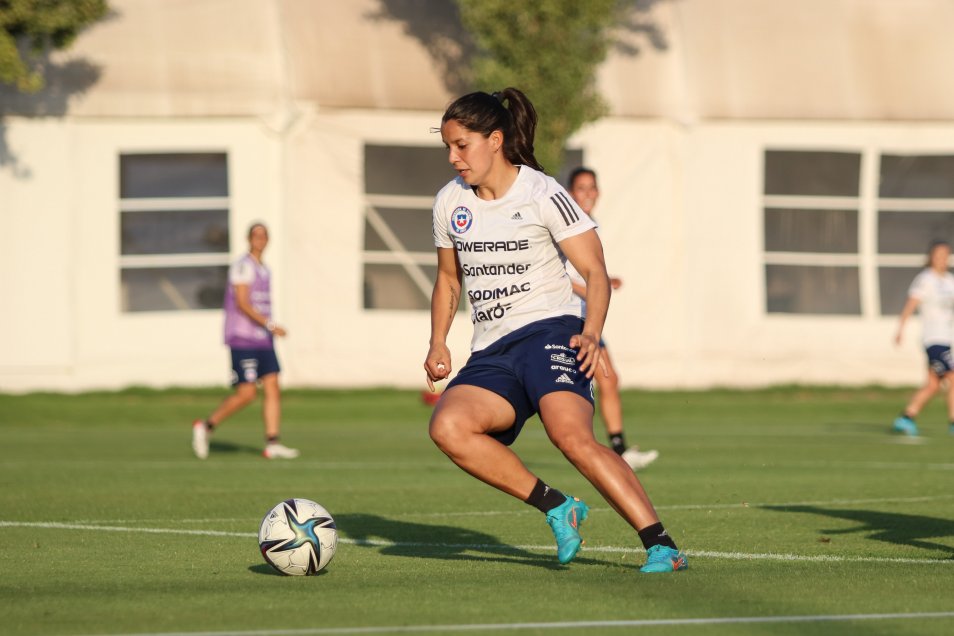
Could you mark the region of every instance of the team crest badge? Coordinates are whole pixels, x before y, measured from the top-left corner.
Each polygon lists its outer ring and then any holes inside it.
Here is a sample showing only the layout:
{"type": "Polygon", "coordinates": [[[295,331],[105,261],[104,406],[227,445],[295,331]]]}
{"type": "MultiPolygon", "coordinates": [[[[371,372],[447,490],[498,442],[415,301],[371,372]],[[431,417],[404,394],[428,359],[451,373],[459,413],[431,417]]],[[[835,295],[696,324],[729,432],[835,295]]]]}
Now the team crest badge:
{"type": "Polygon", "coordinates": [[[459,206],[454,211],[452,215],[452,226],[455,233],[462,234],[469,230],[473,223],[473,214],[469,209],[463,206],[459,206]]]}

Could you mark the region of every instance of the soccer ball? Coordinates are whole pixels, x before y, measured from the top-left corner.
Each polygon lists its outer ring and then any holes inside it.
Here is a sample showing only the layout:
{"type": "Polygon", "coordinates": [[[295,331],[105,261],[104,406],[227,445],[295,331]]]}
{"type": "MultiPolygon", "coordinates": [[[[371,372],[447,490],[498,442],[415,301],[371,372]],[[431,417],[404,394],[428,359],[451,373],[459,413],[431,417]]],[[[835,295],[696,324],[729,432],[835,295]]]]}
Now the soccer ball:
{"type": "Polygon", "coordinates": [[[293,498],[279,503],[265,515],[259,530],[259,546],[265,561],[284,575],[313,575],[322,570],[335,556],[337,541],[337,532],[334,520],[325,508],[312,500],[293,498]]]}

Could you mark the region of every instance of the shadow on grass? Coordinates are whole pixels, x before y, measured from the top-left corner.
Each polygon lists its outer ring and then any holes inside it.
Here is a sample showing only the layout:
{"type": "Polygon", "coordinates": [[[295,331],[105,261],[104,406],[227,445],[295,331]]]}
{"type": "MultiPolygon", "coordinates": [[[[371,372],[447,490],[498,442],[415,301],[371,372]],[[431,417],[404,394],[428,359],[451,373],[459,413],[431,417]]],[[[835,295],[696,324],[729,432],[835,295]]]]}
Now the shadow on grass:
{"type": "MultiPolygon", "coordinates": [[[[361,546],[379,549],[382,555],[421,558],[509,563],[534,566],[552,570],[561,570],[567,567],[557,561],[555,552],[551,555],[541,555],[502,542],[494,536],[465,528],[400,521],[370,514],[347,514],[334,516],[339,533],[361,546]]],[[[606,565],[605,562],[577,557],[573,562],[606,565]]]]}
{"type": "MultiPolygon", "coordinates": [[[[261,564],[252,565],[248,567],[248,571],[260,575],[283,577],[287,576],[278,571],[268,564],[263,563],[261,564]]],[[[328,573],[328,569],[323,569],[311,577],[319,576],[323,576],[328,573]]],[[[300,578],[298,577],[288,577],[291,578],[300,578]]]]}
{"type": "Polygon", "coordinates": [[[210,441],[209,446],[210,453],[244,453],[248,454],[261,455],[262,451],[261,447],[247,445],[224,441],[214,440],[216,441],[210,441]]]}
{"type": "Polygon", "coordinates": [[[954,520],[926,516],[853,509],[834,509],[803,505],[791,505],[789,506],[761,506],[765,509],[784,512],[807,513],[858,522],[860,526],[844,529],[820,529],[820,533],[827,535],[858,533],[869,533],[868,538],[879,541],[946,553],[954,560],[954,547],[926,539],[941,539],[954,536],[954,520]]]}

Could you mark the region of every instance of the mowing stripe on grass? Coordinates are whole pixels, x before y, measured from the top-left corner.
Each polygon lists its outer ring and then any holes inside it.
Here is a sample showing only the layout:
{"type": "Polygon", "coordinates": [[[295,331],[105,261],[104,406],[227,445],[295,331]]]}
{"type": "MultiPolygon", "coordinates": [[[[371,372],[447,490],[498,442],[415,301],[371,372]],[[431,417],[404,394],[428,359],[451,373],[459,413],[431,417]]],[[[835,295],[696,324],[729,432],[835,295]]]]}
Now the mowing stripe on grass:
{"type": "Polygon", "coordinates": [[[342,627],[262,630],[147,633],[125,634],[120,636],[313,636],[344,634],[366,634],[448,632],[494,631],[534,629],[538,630],[561,629],[674,626],[685,625],[709,625],[775,623],[810,623],[890,620],[921,620],[954,617],[954,611],[939,612],[862,614],[747,617],[723,617],[623,620],[478,624],[395,626],[342,627]]]}
{"type": "MultiPolygon", "coordinates": [[[[751,553],[696,550],[684,550],[688,556],[729,560],[763,560],[797,562],[870,562],[900,564],[939,564],[954,565],[954,560],[948,559],[822,555],[803,555],[779,553],[751,553]]],[[[0,527],[19,527],[67,530],[92,530],[96,531],[138,533],[247,538],[257,538],[257,533],[181,529],[92,525],[54,522],[21,522],[0,520],[0,527]]],[[[375,547],[429,548],[436,550],[449,550],[551,552],[555,549],[553,545],[462,544],[415,542],[401,542],[367,539],[355,540],[339,536],[338,543],[375,547]]],[[[586,546],[585,552],[614,553],[642,553],[642,548],[611,546],[586,546]]]]}

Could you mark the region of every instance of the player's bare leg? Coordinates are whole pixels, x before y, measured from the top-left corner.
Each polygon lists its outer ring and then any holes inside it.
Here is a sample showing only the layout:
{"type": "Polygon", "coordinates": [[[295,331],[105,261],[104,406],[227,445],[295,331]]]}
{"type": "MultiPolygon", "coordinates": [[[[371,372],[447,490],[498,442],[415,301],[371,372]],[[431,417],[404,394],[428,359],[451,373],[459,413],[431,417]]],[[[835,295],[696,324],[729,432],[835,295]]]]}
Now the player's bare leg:
{"type": "Polygon", "coordinates": [[[263,409],[262,414],[265,427],[265,433],[268,438],[277,438],[280,434],[281,404],[281,392],[277,373],[271,373],[261,378],[263,393],[263,409]]]}
{"type": "Polygon", "coordinates": [[[610,358],[608,350],[604,347],[600,358],[605,366],[605,372],[595,373],[593,378],[596,382],[599,393],[598,403],[601,415],[609,435],[619,434],[623,432],[623,423],[621,399],[619,392],[619,378],[610,358]]]}
{"type": "Polygon", "coordinates": [[[916,417],[931,398],[936,394],[940,387],[940,379],[934,371],[929,369],[926,384],[917,391],[911,399],[905,409],[905,414],[912,418],[916,417]]]}
{"type": "Polygon", "coordinates": [[[658,523],[659,519],[649,499],[637,477],[619,455],[596,441],[592,431],[592,407],[582,396],[566,391],[546,394],[540,401],[540,415],[548,435],[554,444],[603,496],[612,507],[636,530],[658,523]]]}
{"type": "Polygon", "coordinates": [[[569,563],[576,555],[583,542],[578,529],[587,516],[589,508],[582,501],[550,487],[531,473],[512,450],[488,434],[505,431],[514,425],[515,413],[513,407],[504,399],[491,391],[474,386],[460,385],[446,390],[437,405],[430,424],[430,434],[437,446],[458,466],[480,480],[535,507],[546,514],[546,520],[556,539],[558,560],[564,564],[569,563]]]}
{"type": "Polygon", "coordinates": [[[455,464],[476,478],[512,496],[526,501],[537,480],[513,451],[487,434],[507,430],[512,426],[515,416],[513,408],[505,399],[487,389],[466,385],[459,385],[446,390],[436,406],[430,422],[429,431],[433,441],[455,464]]]}
{"type": "Polygon", "coordinates": [[[666,532],[640,482],[619,455],[597,442],[592,433],[592,407],[587,400],[575,393],[561,391],[545,395],[540,402],[540,414],[550,439],[573,464],[597,489],[614,509],[636,530],[647,552],[647,563],[639,569],[646,573],[663,573],[687,569],[687,559],[666,532]]]}
{"type": "Polygon", "coordinates": [[[255,383],[251,382],[245,382],[237,385],[235,391],[223,400],[213,413],[209,416],[208,420],[213,426],[217,426],[230,416],[243,409],[253,402],[257,395],[257,389],[255,383]]]}
{"type": "Polygon", "coordinates": [[[264,398],[262,415],[265,427],[265,432],[267,441],[263,454],[267,459],[296,459],[300,454],[299,450],[287,447],[279,441],[281,414],[281,394],[278,373],[271,373],[261,377],[264,398]]]}
{"type": "Polygon", "coordinates": [[[604,347],[601,350],[601,359],[602,370],[594,374],[593,378],[597,385],[598,391],[598,406],[614,451],[622,457],[632,470],[638,470],[644,468],[656,460],[659,454],[656,450],[641,451],[638,446],[626,447],[624,437],[622,407],[619,385],[619,377],[612,362],[608,348],[604,347]]]}
{"type": "Polygon", "coordinates": [[[939,389],[941,385],[941,380],[929,366],[926,383],[914,394],[902,413],[894,420],[892,430],[897,433],[901,433],[910,436],[917,436],[919,432],[915,420],[920,411],[939,389]]]}
{"type": "Polygon", "coordinates": [[[214,428],[231,415],[249,405],[256,398],[256,388],[254,383],[242,383],[237,385],[235,391],[223,400],[212,414],[205,420],[195,420],[192,425],[192,447],[195,455],[200,459],[206,459],[209,452],[209,438],[214,428]]]}

